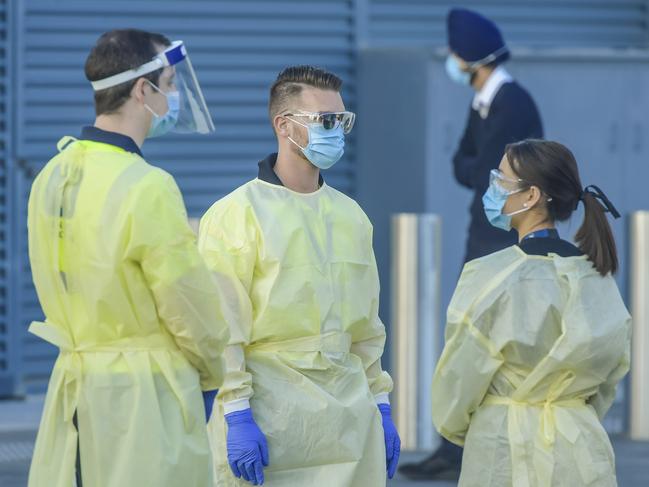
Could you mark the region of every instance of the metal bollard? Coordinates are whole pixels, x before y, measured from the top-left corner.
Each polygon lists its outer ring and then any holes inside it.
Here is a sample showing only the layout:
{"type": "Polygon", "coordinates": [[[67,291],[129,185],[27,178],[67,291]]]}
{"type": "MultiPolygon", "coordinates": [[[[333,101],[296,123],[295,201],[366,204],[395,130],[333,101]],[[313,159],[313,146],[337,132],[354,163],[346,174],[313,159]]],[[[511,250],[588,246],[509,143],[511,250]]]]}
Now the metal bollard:
{"type": "Polygon", "coordinates": [[[631,251],[630,268],[630,286],[631,312],[633,320],[633,330],[631,372],[631,398],[630,437],[635,440],[649,440],[649,211],[639,211],[632,214],[630,228],[631,251]]]}
{"type": "Polygon", "coordinates": [[[438,440],[432,422],[431,384],[436,360],[439,353],[439,332],[441,228],[440,218],[432,214],[403,214],[393,215],[391,223],[391,302],[392,320],[391,349],[393,354],[392,373],[395,384],[393,396],[395,421],[401,437],[403,449],[432,449],[438,440]]]}
{"type": "Polygon", "coordinates": [[[189,224],[192,229],[195,233],[197,236],[199,232],[200,221],[200,218],[189,218],[189,224]]]}

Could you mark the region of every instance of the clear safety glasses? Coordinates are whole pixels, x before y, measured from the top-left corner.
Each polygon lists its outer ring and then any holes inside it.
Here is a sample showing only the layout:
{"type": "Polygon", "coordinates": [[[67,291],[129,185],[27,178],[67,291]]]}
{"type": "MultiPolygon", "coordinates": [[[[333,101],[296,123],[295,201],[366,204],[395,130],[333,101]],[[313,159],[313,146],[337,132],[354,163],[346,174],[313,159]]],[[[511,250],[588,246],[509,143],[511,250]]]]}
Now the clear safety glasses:
{"type": "Polygon", "coordinates": [[[346,134],[350,133],[354,125],[356,116],[355,113],[347,111],[339,112],[312,112],[300,111],[297,113],[288,113],[284,115],[286,116],[301,117],[306,118],[309,122],[322,124],[324,129],[329,130],[342,126],[344,133],[346,134]]]}
{"type": "Polygon", "coordinates": [[[490,173],[489,184],[494,186],[505,194],[510,195],[523,191],[528,185],[524,180],[511,178],[505,175],[499,169],[493,169],[490,173]]]}
{"type": "Polygon", "coordinates": [[[182,41],[174,41],[169,47],[148,62],[138,67],[91,83],[94,91],[101,91],[141,77],[159,70],[171,70],[170,74],[179,96],[179,107],[178,120],[173,131],[186,133],[197,132],[203,134],[213,132],[215,128],[199,84],[185,46],[182,41]]]}

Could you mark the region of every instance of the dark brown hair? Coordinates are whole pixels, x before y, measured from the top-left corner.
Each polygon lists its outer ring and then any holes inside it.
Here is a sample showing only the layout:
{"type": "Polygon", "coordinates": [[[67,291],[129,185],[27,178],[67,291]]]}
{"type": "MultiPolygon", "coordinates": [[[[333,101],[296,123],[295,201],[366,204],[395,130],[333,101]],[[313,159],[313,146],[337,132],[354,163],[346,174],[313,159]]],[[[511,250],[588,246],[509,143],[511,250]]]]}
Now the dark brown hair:
{"type": "Polygon", "coordinates": [[[313,87],[325,90],[331,90],[339,92],[342,85],[342,80],[334,74],[317,67],[305,65],[286,67],[280,72],[276,80],[271,87],[270,91],[269,106],[269,113],[271,122],[277,114],[281,113],[289,108],[289,104],[292,98],[299,96],[305,86],[313,87]]]}
{"type": "MultiPolygon", "coordinates": [[[[157,46],[170,46],[170,40],[161,34],[147,32],[135,29],[122,29],[104,33],[97,41],[86,60],[85,69],[86,78],[90,81],[97,81],[140,66],[152,60],[157,55],[157,46]]],[[[136,79],[94,93],[96,115],[116,113],[129,98],[131,91],[137,80],[136,79]]],[[[162,70],[158,70],[143,76],[157,86],[162,70]]]]}
{"type": "Polygon", "coordinates": [[[575,235],[575,239],[581,251],[585,253],[601,275],[617,272],[618,266],[616,244],[604,208],[591,192],[583,191],[576,160],[571,151],[560,143],[541,140],[527,140],[508,145],[504,151],[514,173],[529,185],[538,187],[548,197],[547,206],[548,216],[553,222],[567,220],[577,208],[579,201],[583,201],[585,210],[583,224],[575,235]]]}

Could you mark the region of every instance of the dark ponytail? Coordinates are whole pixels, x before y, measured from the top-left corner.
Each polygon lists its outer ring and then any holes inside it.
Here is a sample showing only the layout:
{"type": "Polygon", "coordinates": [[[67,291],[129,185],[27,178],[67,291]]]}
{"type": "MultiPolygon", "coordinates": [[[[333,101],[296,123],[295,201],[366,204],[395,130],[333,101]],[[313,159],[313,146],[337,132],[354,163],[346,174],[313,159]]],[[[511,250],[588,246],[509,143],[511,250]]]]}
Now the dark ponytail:
{"type": "Polygon", "coordinates": [[[615,240],[609,223],[606,214],[606,210],[598,200],[596,195],[587,190],[582,193],[581,199],[584,205],[584,220],[581,227],[576,234],[575,239],[581,251],[585,253],[593,263],[600,274],[605,275],[609,273],[614,274],[618,268],[618,261],[615,240]]]}
{"type": "Polygon", "coordinates": [[[616,272],[618,268],[616,245],[611,228],[605,213],[610,212],[615,218],[619,217],[617,211],[599,188],[592,185],[583,190],[576,161],[571,151],[560,143],[541,140],[525,140],[506,146],[505,154],[514,172],[529,185],[538,187],[547,197],[545,201],[548,217],[552,222],[567,220],[577,208],[580,201],[584,204],[585,211],[584,222],[575,236],[579,248],[589,259],[602,276],[616,272]]]}

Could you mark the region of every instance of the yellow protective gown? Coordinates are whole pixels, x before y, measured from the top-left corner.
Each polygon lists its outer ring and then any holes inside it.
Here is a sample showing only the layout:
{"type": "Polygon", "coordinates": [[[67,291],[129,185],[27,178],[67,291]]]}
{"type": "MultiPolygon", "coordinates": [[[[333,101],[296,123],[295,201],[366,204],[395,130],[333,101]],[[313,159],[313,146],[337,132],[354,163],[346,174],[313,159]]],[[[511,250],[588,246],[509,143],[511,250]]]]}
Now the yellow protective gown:
{"type": "Polygon", "coordinates": [[[90,487],[194,486],[204,487],[211,482],[212,470],[201,391],[220,387],[223,377],[222,353],[229,337],[228,326],[223,318],[216,286],[198,252],[180,193],[170,175],[147,164],[140,156],[101,142],[63,140],[58,147],[69,145],[47,164],[34,182],[30,196],[28,221],[30,258],[34,282],[47,322],[32,324],[30,331],[61,348],[51,376],[29,477],[29,487],[73,487],[78,437],[83,485],[90,487]],[[75,411],[78,419],[78,433],[72,422],[75,411]]]}
{"type": "Polygon", "coordinates": [[[460,482],[460,487],[608,487],[616,485],[614,457],[610,441],[600,422],[614,400],[616,385],[628,371],[630,347],[630,318],[612,276],[602,277],[585,257],[534,256],[525,254],[517,245],[466,264],[449,307],[445,349],[439,361],[433,381],[433,419],[440,433],[452,442],[465,447],[460,482]]]}
{"type": "Polygon", "coordinates": [[[265,469],[266,487],[365,487],[386,485],[386,469],[384,435],[375,397],[392,391],[392,379],[381,369],[380,360],[384,348],[385,329],[378,316],[379,282],[372,246],[372,228],[365,214],[354,201],[325,184],[313,194],[302,194],[256,179],[216,203],[201,220],[199,248],[210,268],[219,276],[237,275],[241,286],[230,288],[229,297],[240,309],[226,355],[226,375],[209,426],[214,453],[215,485],[221,487],[250,485],[232,475],[227,461],[226,438],[223,403],[249,398],[255,419],[269,442],[270,466],[265,469]]]}

